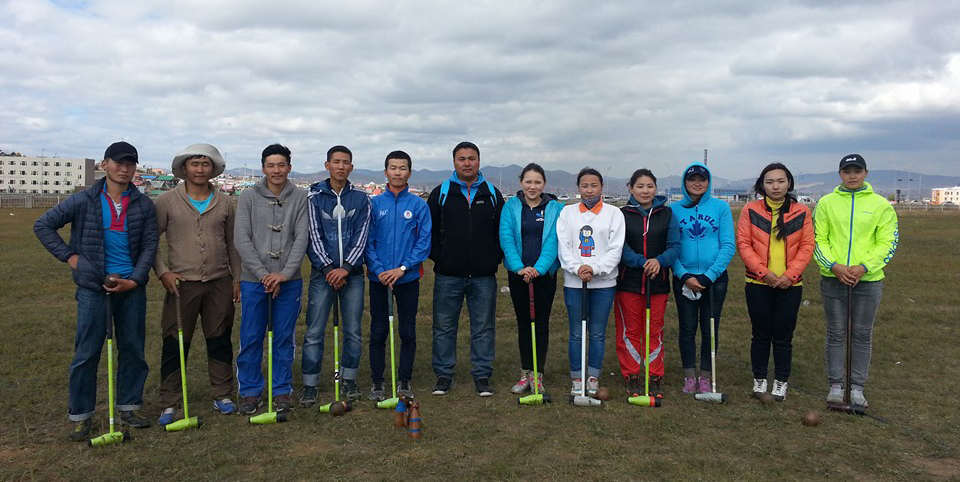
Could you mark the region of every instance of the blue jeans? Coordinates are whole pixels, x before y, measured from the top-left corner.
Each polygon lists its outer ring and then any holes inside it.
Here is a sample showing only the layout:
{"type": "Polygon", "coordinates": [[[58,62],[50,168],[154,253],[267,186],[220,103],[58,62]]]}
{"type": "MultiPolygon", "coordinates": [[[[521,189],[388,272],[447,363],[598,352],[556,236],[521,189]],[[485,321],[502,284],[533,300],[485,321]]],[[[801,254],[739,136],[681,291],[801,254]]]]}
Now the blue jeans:
{"type": "Polygon", "coordinates": [[[470,347],[471,375],[476,379],[491,377],[493,370],[492,364],[495,354],[495,319],[497,288],[496,276],[468,277],[456,277],[436,274],[433,295],[433,349],[432,366],[437,377],[453,378],[456,361],[456,343],[458,327],[464,297],[466,297],[470,323],[470,347]]]}
{"type": "Polygon", "coordinates": [[[714,316],[715,346],[719,346],[719,326],[722,309],[728,286],[728,275],[725,270],[721,275],[708,289],[701,292],[702,296],[697,300],[691,300],[682,295],[682,288],[683,284],[677,276],[673,278],[674,297],[677,305],[679,328],[679,346],[682,364],[686,373],[696,368],[696,333],[699,325],[701,335],[700,358],[700,369],[704,372],[712,372],[710,341],[710,317],[714,316]]]}
{"type": "MultiPolygon", "coordinates": [[[[239,385],[239,393],[241,397],[255,397],[262,396],[265,386],[262,368],[263,351],[268,321],[269,294],[265,292],[261,283],[241,281],[241,310],[240,347],[237,359],[237,377],[239,385]]],[[[296,323],[302,306],[302,279],[294,279],[280,284],[280,292],[277,298],[272,300],[273,326],[273,396],[290,394],[292,390],[292,368],[295,350],[294,336],[296,323]]]]}
{"type": "Polygon", "coordinates": [[[312,269],[311,274],[307,312],[307,329],[304,337],[302,359],[302,378],[305,386],[314,386],[318,384],[322,365],[325,331],[328,319],[335,297],[339,300],[340,318],[340,326],[344,336],[343,349],[340,364],[340,377],[345,380],[355,380],[359,366],[362,346],[361,324],[364,305],[365,278],[359,269],[347,277],[346,284],[338,291],[329,286],[321,270],[312,269]]]}
{"type": "MultiPolygon", "coordinates": [[[[615,287],[587,289],[587,325],[588,343],[587,376],[599,377],[601,372],[605,348],[605,335],[615,295],[615,287]]],[[[583,296],[583,289],[564,287],[564,300],[567,310],[569,322],[569,331],[568,354],[570,361],[570,378],[582,378],[581,346],[582,342],[583,296]]]]}
{"type": "MultiPolygon", "coordinates": [[[[71,421],[83,421],[92,417],[96,407],[97,371],[106,335],[106,308],[107,296],[104,291],[78,287],[76,292],[77,308],[77,330],[75,342],[75,356],[70,366],[69,385],[69,405],[68,416],[71,421]]],[[[109,295],[118,356],[116,399],[117,409],[123,411],[137,410],[141,407],[143,390],[148,373],[148,367],[144,356],[146,299],[145,286],[123,293],[109,295]]]]}
{"type": "MultiPolygon", "coordinates": [[[[853,327],[852,333],[851,376],[851,386],[863,389],[867,380],[872,350],[872,332],[882,293],[882,281],[868,282],[861,281],[851,291],[851,311],[853,327]]],[[[822,277],[820,287],[826,322],[826,366],[829,383],[845,383],[845,357],[847,329],[847,287],[834,277],[822,277]]]]}

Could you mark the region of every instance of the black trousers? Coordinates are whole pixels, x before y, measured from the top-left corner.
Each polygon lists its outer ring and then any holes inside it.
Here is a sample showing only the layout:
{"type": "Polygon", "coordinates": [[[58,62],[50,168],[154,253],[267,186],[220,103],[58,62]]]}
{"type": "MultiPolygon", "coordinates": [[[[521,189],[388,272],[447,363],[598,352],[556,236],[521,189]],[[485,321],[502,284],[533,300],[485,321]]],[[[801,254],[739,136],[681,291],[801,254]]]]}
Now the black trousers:
{"type": "MultiPolygon", "coordinates": [[[[416,320],[418,309],[420,279],[393,286],[396,329],[400,341],[398,367],[398,381],[411,381],[416,348],[416,320]]],[[[386,344],[389,340],[388,288],[380,282],[369,281],[370,314],[371,318],[369,349],[372,382],[381,383],[385,381],[384,372],[386,364],[385,358],[386,344]]]]}
{"type": "MultiPolygon", "coordinates": [[[[533,279],[534,293],[534,303],[536,319],[534,320],[537,348],[537,368],[539,373],[543,373],[549,341],[549,319],[557,287],[557,277],[546,274],[533,279]]],[[[523,277],[513,273],[508,273],[508,284],[517,319],[518,333],[518,343],[521,361],[521,369],[528,370],[533,370],[532,340],[530,327],[529,292],[528,284],[523,281],[523,277]]]]}
{"type": "Polygon", "coordinates": [[[762,284],[746,283],[745,292],[748,311],[752,325],[751,356],[754,378],[767,378],[770,349],[772,344],[776,380],[787,381],[791,372],[792,348],[792,340],[797,322],[797,316],[802,297],[802,286],[793,286],[787,289],[776,289],[762,284]]]}

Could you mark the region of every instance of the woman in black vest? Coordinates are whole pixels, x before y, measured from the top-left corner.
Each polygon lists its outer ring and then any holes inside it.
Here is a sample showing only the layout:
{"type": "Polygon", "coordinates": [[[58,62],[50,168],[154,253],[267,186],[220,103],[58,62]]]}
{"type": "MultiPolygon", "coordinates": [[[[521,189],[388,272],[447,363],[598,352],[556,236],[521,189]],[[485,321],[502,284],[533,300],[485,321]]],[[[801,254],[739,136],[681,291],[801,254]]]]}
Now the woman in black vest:
{"type": "Polygon", "coordinates": [[[638,169],[633,174],[628,184],[631,194],[628,204],[621,208],[626,223],[626,235],[615,298],[615,307],[617,351],[621,372],[626,381],[628,396],[645,395],[643,374],[645,361],[645,298],[649,289],[651,297],[651,313],[649,363],[651,375],[650,394],[662,399],[661,381],[664,371],[662,339],[666,304],[670,290],[670,266],[678,255],[680,247],[679,231],[670,208],[665,205],[667,196],[657,195],[657,179],[649,169],[638,169]]]}

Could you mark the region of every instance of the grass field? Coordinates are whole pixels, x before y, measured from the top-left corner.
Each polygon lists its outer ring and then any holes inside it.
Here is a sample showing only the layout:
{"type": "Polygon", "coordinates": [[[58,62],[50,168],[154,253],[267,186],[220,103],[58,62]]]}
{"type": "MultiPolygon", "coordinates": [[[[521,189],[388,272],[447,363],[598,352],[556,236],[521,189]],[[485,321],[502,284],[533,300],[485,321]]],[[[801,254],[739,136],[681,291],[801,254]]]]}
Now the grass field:
{"type": "MultiPolygon", "coordinates": [[[[521,408],[508,390],[519,370],[515,323],[508,294],[498,297],[497,352],[493,382],[498,394],[485,400],[475,396],[469,375],[468,324],[461,322],[456,383],[448,397],[431,397],[431,273],[422,284],[414,390],[421,398],[425,436],[416,442],[392,426],[392,415],[365,402],[341,419],[298,408],[287,425],[249,426],[245,418],[216,415],[209,404],[203,343],[195,343],[188,370],[193,411],[208,417],[203,430],[168,434],[154,428],[134,432],[135,440],[124,445],[94,449],[67,441],[67,371],[72,355],[76,308],[67,266],[54,260],[35,239],[31,227],[43,210],[1,210],[0,215],[0,387],[0,480],[131,480],[140,478],[190,480],[385,480],[389,479],[458,480],[960,480],[960,416],[954,390],[960,378],[960,324],[960,217],[954,213],[900,213],[900,250],[889,268],[874,338],[874,354],[867,391],[872,419],[825,413],[824,330],[815,265],[809,267],[795,343],[793,372],[787,402],[763,406],[750,397],[749,324],[743,299],[743,266],[737,257],[730,266],[731,282],[720,330],[719,387],[732,398],[727,405],[708,405],[681,394],[675,306],[667,307],[665,407],[657,409],[634,408],[619,397],[602,409],[575,408],[565,403],[521,408]],[[803,427],[798,420],[809,410],[820,410],[824,420],[819,427],[803,427]]],[[[560,294],[554,304],[545,386],[562,400],[567,389],[566,314],[560,294]]],[[[153,420],[159,412],[155,394],[158,383],[160,286],[155,279],[150,283],[147,325],[147,359],[151,367],[143,409],[153,420]]],[[[602,382],[618,396],[623,392],[617,370],[611,318],[602,382]]],[[[105,428],[106,363],[101,363],[101,392],[94,432],[105,428]]],[[[365,347],[359,380],[365,393],[369,388],[369,369],[365,347]]],[[[323,379],[330,380],[332,350],[327,350],[323,379]]],[[[293,379],[299,393],[299,349],[293,379]]],[[[331,381],[320,394],[330,399],[331,381]]],[[[302,320],[298,328],[298,346],[304,329],[302,320]]]]}

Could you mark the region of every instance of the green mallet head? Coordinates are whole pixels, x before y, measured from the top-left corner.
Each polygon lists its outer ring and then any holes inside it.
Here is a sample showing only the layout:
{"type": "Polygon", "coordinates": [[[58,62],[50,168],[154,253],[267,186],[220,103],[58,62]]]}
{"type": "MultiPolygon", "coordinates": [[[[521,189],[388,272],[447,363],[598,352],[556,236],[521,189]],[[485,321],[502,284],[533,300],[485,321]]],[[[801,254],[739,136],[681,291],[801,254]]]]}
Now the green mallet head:
{"type": "Polygon", "coordinates": [[[170,432],[175,431],[182,431],[193,428],[201,428],[203,425],[203,420],[202,416],[193,416],[195,417],[184,418],[168,424],[165,427],[166,431],[170,432]]]}
{"type": "Polygon", "coordinates": [[[531,394],[518,399],[518,404],[523,405],[539,405],[552,402],[551,397],[547,394],[531,394]]]}
{"type": "Polygon", "coordinates": [[[92,447],[109,445],[122,443],[131,439],[131,437],[128,431],[118,432],[114,431],[103,434],[88,441],[88,446],[92,447]]]}
{"type": "Polygon", "coordinates": [[[628,403],[638,406],[653,407],[661,407],[662,400],[655,397],[649,396],[637,396],[628,398],[628,403]]]}
{"type": "Polygon", "coordinates": [[[400,398],[394,397],[377,402],[376,407],[379,409],[394,409],[397,405],[400,398]]]}
{"type": "Polygon", "coordinates": [[[282,423],[288,421],[287,412],[278,412],[274,411],[272,412],[266,412],[249,418],[249,423],[263,425],[267,424],[282,423]]]}
{"type": "Polygon", "coordinates": [[[318,406],[318,412],[323,413],[329,413],[332,403],[333,402],[318,406]]]}

